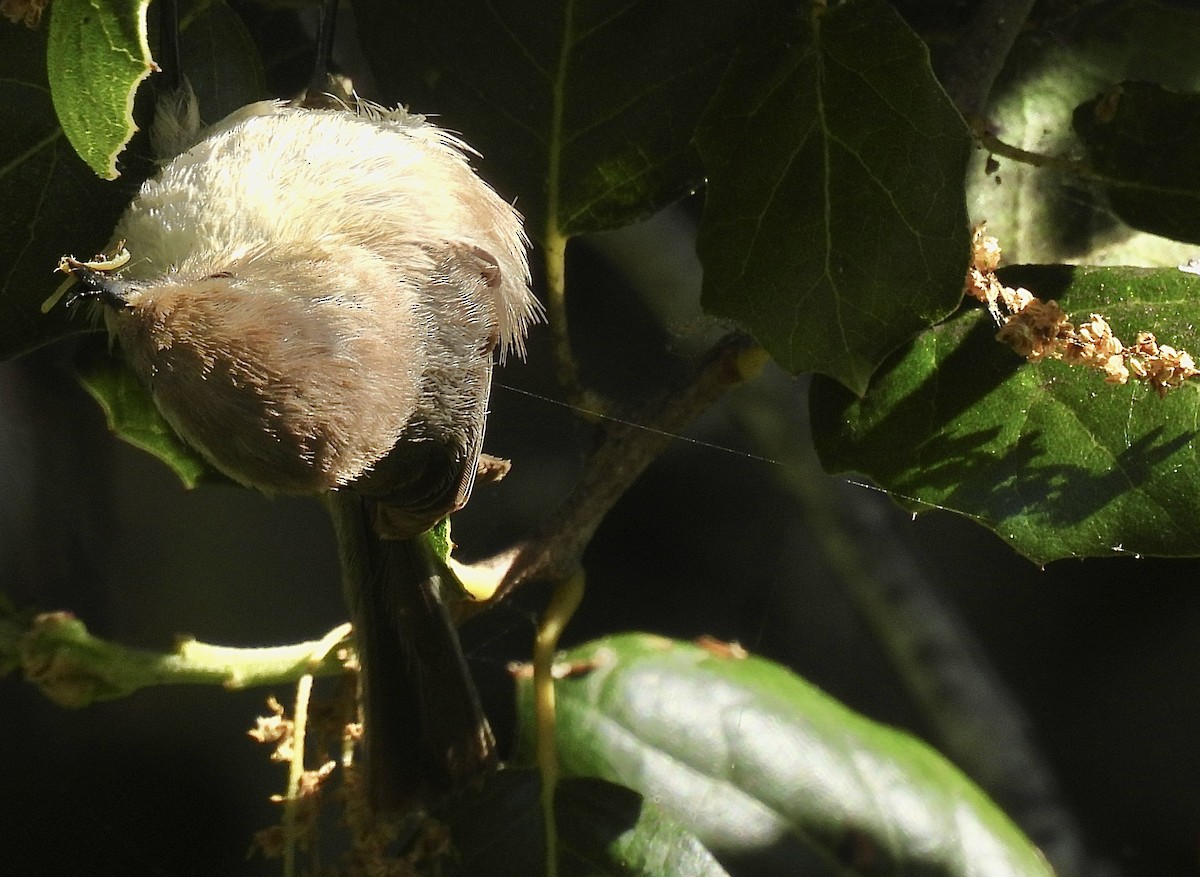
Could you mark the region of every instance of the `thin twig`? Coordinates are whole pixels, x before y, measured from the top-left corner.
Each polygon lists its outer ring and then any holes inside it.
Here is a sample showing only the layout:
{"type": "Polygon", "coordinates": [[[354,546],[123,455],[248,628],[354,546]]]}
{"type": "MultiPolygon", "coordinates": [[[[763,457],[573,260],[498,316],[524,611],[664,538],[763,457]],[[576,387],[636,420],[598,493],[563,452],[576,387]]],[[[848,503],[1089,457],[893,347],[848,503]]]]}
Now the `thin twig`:
{"type": "Polygon", "coordinates": [[[533,674],[536,739],[536,758],[541,780],[541,804],[544,832],[545,862],[544,877],[558,877],[557,823],[554,805],[559,773],[557,746],[555,683],[553,676],[553,663],[563,631],[582,601],[585,581],[583,574],[579,573],[556,587],[538,628],[533,657],[533,674]]]}
{"type": "MultiPolygon", "coordinates": [[[[476,614],[524,583],[536,579],[563,582],[579,572],[581,556],[605,516],[644,471],[687,425],[731,388],[756,375],[768,358],[763,349],[744,335],[731,335],[715,344],[686,385],[643,410],[605,421],[598,445],[570,496],[528,538],[514,548],[463,569],[499,582],[493,599],[457,606],[459,619],[476,614]]],[[[172,654],[126,648],[91,636],[81,621],[66,613],[47,613],[28,623],[0,616],[0,667],[12,661],[54,701],[67,706],[83,706],[96,701],[123,697],[143,687],[165,684],[217,684],[232,688],[296,681],[308,671],[321,676],[344,672],[341,660],[328,656],[318,669],[310,668],[309,659],[317,642],[262,649],[227,648],[184,639],[172,654]]]]}
{"type": "Polygon", "coordinates": [[[1153,183],[1144,180],[1121,177],[1106,173],[1085,162],[1062,155],[1049,155],[1026,150],[1003,141],[986,128],[984,120],[977,118],[968,119],[973,134],[981,145],[994,155],[1010,159],[1030,166],[1060,172],[1098,183],[1107,188],[1122,189],[1149,195],[1162,195],[1177,196],[1180,192],[1180,187],[1153,183]]]}
{"type": "Polygon", "coordinates": [[[625,418],[611,417],[605,421],[598,446],[588,461],[584,472],[566,500],[540,524],[532,537],[510,550],[471,566],[473,570],[486,571],[500,579],[494,598],[486,603],[462,606],[462,615],[471,616],[530,580],[566,581],[578,573],[582,555],[605,516],[643,472],[693,419],[705,411],[728,390],[758,373],[768,357],[755,342],[743,335],[730,335],[718,342],[704,359],[692,379],[683,388],[625,418]]]}
{"type": "Polygon", "coordinates": [[[287,787],[283,803],[283,817],[282,822],[284,830],[283,877],[296,877],[296,851],[298,843],[298,814],[300,803],[299,791],[304,769],[307,722],[313,679],[312,674],[304,674],[298,682],[293,714],[292,755],[290,760],[287,787]]]}
{"type": "Polygon", "coordinates": [[[1029,151],[1005,142],[987,129],[985,120],[979,117],[969,117],[968,121],[972,128],[972,132],[982,146],[992,154],[1013,160],[1029,166],[1054,170],[1115,185],[1121,182],[1104,175],[1085,163],[1065,156],[1051,155],[1029,151]]]}
{"type": "Polygon", "coordinates": [[[301,785],[305,770],[306,741],[309,705],[314,678],[312,670],[319,668],[340,643],[351,635],[351,625],[345,623],[332,630],[316,643],[309,656],[309,672],[302,675],[297,684],[297,691],[293,711],[292,748],[286,792],[284,800],[283,823],[284,830],[283,871],[284,877],[293,877],[296,873],[296,852],[299,839],[298,816],[302,797],[301,785]]]}

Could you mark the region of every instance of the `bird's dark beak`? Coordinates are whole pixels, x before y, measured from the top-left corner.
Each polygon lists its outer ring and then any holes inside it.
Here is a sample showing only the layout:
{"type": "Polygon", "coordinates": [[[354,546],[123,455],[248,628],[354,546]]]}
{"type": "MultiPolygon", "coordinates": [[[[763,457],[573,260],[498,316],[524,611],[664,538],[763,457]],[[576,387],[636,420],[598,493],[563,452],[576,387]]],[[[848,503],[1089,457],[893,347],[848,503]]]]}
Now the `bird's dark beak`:
{"type": "Polygon", "coordinates": [[[67,293],[64,305],[69,308],[82,298],[93,298],[100,300],[103,304],[115,308],[128,308],[129,293],[132,288],[131,284],[109,273],[96,270],[82,263],[74,263],[69,266],[69,273],[78,281],[67,293]]]}

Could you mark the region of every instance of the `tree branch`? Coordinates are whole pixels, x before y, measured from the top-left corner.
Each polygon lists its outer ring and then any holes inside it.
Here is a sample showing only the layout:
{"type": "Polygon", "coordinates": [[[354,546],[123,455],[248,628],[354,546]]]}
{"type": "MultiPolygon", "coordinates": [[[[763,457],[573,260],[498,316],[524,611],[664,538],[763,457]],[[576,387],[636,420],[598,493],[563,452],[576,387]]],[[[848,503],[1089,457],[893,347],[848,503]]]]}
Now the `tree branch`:
{"type": "Polygon", "coordinates": [[[634,482],[692,420],[706,410],[729,389],[756,375],[768,359],[763,349],[744,335],[731,335],[716,343],[701,363],[691,380],[683,387],[636,412],[620,418],[609,417],[603,425],[598,445],[589,459],[582,477],[562,504],[543,520],[531,537],[513,548],[468,567],[458,567],[464,577],[473,579],[490,578],[495,582],[494,596],[485,603],[466,604],[460,607],[460,616],[472,616],[530,580],[564,581],[579,572],[581,557],[603,519],[634,482]]]}

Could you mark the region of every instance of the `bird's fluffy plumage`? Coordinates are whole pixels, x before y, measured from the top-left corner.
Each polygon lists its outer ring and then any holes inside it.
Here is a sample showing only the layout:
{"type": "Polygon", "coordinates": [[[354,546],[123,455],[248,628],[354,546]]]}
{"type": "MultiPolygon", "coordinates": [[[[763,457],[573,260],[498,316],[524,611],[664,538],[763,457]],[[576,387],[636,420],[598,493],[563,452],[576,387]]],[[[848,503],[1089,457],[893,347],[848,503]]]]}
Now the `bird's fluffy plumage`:
{"type": "Polygon", "coordinates": [[[523,334],[541,312],[530,290],[526,240],[518,213],[473,173],[460,142],[420,117],[363,103],[342,110],[310,109],[263,101],[243,108],[212,127],[143,186],[114,231],[133,256],[121,277],[123,307],[107,309],[107,322],[171,425],[230,477],[269,492],[316,492],[352,484],[404,506],[404,491],[424,492],[413,500],[435,519],[465,501],[481,440],[494,351],[523,353],[523,334]],[[404,442],[420,446],[417,454],[394,451],[404,442]],[[455,496],[434,498],[440,485],[455,496]],[[435,472],[411,472],[418,463],[435,472]]]}

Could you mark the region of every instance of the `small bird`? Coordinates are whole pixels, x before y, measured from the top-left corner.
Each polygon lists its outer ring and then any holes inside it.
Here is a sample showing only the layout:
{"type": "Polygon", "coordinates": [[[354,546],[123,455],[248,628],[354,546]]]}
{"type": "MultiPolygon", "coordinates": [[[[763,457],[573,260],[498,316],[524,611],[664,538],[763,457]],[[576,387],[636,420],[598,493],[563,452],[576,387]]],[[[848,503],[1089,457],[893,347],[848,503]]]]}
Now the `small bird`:
{"type": "MultiPolygon", "coordinates": [[[[495,763],[494,745],[438,587],[445,570],[417,537],[468,500],[479,464],[494,360],[524,353],[524,334],[542,313],[531,286],[522,218],[471,169],[463,142],[417,115],[351,98],[336,108],[313,108],[272,101],[250,104],[209,128],[147,181],[117,223],[113,236],[128,252],[123,266],[65,258],[62,267],[78,281],[67,302],[92,299],[101,303],[105,325],[171,427],[217,469],[235,481],[270,494],[329,495],[347,567],[347,593],[361,661],[370,777],[378,806],[400,810],[459,787],[495,763]]],[[[187,100],[171,98],[172,117],[196,117],[187,100]]]]}

